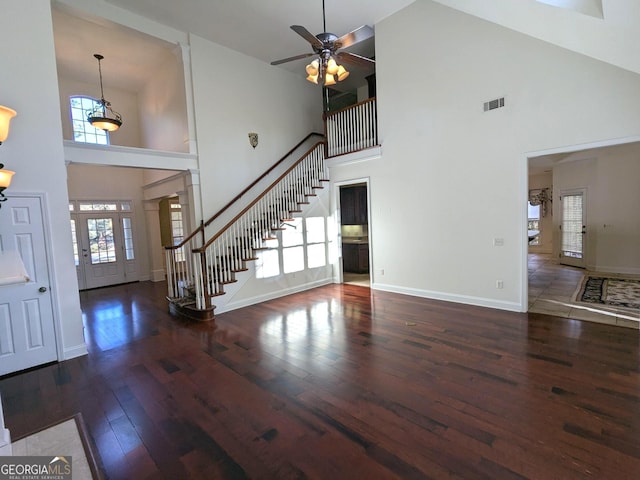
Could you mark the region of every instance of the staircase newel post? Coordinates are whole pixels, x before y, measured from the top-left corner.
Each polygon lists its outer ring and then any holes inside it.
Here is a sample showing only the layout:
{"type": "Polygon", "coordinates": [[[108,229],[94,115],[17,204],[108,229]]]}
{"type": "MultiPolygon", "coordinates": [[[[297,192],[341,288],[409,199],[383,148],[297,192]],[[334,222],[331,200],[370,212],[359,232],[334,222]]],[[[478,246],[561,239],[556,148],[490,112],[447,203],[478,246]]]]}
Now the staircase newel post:
{"type": "Polygon", "coordinates": [[[207,268],[206,261],[206,251],[199,251],[200,259],[200,263],[202,283],[203,289],[204,305],[205,309],[209,309],[211,306],[211,298],[209,284],[210,280],[209,275],[207,268]]]}
{"type": "Polygon", "coordinates": [[[204,246],[206,242],[205,229],[204,222],[202,219],[200,224],[201,238],[201,246],[204,246]]]}

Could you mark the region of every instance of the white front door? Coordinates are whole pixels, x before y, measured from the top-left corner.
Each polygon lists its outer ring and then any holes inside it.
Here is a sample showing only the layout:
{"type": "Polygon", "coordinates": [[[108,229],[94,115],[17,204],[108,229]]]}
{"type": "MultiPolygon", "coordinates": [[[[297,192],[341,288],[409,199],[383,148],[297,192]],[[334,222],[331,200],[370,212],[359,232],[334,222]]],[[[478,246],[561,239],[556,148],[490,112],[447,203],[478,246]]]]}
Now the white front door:
{"type": "Polygon", "coordinates": [[[584,189],[574,191],[561,193],[561,244],[560,263],[567,265],[583,268],[585,267],[586,214],[585,209],[586,205],[584,189]]]}
{"type": "Polygon", "coordinates": [[[0,285],[0,376],[57,360],[56,342],[51,294],[49,280],[49,269],[43,220],[43,209],[40,197],[22,196],[11,196],[8,201],[4,202],[0,210],[0,251],[5,252],[16,252],[21,258],[29,279],[26,283],[0,285]]]}
{"type": "Polygon", "coordinates": [[[105,203],[87,202],[79,202],[80,212],[71,214],[71,227],[74,238],[74,249],[79,285],[80,290],[102,287],[140,280],[134,247],[133,212],[122,207],[130,208],[130,202],[117,202],[105,203]]]}

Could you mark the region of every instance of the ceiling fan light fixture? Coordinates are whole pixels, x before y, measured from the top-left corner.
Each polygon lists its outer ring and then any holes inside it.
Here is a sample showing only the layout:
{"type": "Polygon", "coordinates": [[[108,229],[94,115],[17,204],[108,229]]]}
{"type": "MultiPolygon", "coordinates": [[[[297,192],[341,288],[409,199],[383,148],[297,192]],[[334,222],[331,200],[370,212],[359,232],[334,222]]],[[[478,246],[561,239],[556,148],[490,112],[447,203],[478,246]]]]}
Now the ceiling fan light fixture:
{"type": "Polygon", "coordinates": [[[326,68],[326,72],[331,75],[335,75],[338,71],[339,67],[337,63],[334,58],[329,58],[326,68]]]}
{"type": "Polygon", "coordinates": [[[336,84],[336,81],[335,76],[331,74],[327,74],[325,77],[325,80],[324,85],[327,86],[331,86],[336,84]]]}
{"type": "Polygon", "coordinates": [[[306,66],[306,71],[308,75],[313,76],[317,76],[318,75],[319,65],[319,61],[316,59],[306,66]]]}
{"type": "Polygon", "coordinates": [[[374,30],[369,25],[364,25],[340,37],[326,31],[325,2],[323,0],[322,5],[323,32],[315,35],[301,25],[290,25],[292,30],[303,38],[311,45],[313,52],[294,56],[270,62],[273,66],[310,57],[315,55],[315,59],[306,65],[306,80],[312,83],[328,86],[336,85],[337,82],[347,79],[349,72],[346,68],[338,63],[338,59],[346,64],[371,69],[375,67],[375,61],[369,58],[346,51],[339,51],[357,43],[365,41],[374,37],[374,30]]]}
{"type": "Polygon", "coordinates": [[[340,65],[336,74],[338,81],[342,81],[348,77],[350,73],[343,67],[345,66],[340,65]]]}

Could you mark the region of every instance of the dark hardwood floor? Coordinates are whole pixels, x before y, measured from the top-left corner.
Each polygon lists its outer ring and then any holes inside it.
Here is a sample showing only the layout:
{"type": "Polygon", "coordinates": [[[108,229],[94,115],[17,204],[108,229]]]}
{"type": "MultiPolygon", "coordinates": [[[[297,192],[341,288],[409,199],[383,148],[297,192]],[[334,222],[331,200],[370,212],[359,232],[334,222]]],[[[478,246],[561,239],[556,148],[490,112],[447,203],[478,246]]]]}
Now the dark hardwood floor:
{"type": "Polygon", "coordinates": [[[0,379],[7,426],[14,438],[81,411],[100,457],[106,479],[243,479],[377,479],[474,478],[499,479],[628,479],[640,476],[640,356],[638,331],[535,314],[527,315],[372,291],[354,285],[332,285],[216,316],[215,324],[193,324],[174,319],[167,312],[165,285],[145,282],[80,293],[90,355],[0,379]]]}

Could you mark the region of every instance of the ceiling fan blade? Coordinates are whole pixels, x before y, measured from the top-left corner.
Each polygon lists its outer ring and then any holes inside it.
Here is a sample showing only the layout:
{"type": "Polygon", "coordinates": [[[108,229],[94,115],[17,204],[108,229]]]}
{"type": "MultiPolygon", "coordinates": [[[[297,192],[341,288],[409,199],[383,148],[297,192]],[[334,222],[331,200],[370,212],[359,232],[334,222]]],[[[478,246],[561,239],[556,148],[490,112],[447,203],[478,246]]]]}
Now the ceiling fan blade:
{"type": "Polygon", "coordinates": [[[362,67],[369,68],[375,67],[375,60],[370,59],[365,57],[347,52],[341,51],[336,54],[337,58],[344,63],[362,67]]]}
{"type": "Polygon", "coordinates": [[[304,58],[315,55],[315,53],[304,53],[306,54],[302,54],[271,62],[271,65],[277,65],[304,58]]]}
{"type": "Polygon", "coordinates": [[[309,42],[313,47],[318,48],[323,48],[323,43],[319,40],[304,27],[299,25],[293,25],[289,27],[309,42]]]}
{"type": "Polygon", "coordinates": [[[374,29],[367,25],[363,25],[355,30],[340,37],[336,42],[336,46],[339,48],[345,48],[350,46],[354,44],[368,39],[374,36],[374,29]]]}

